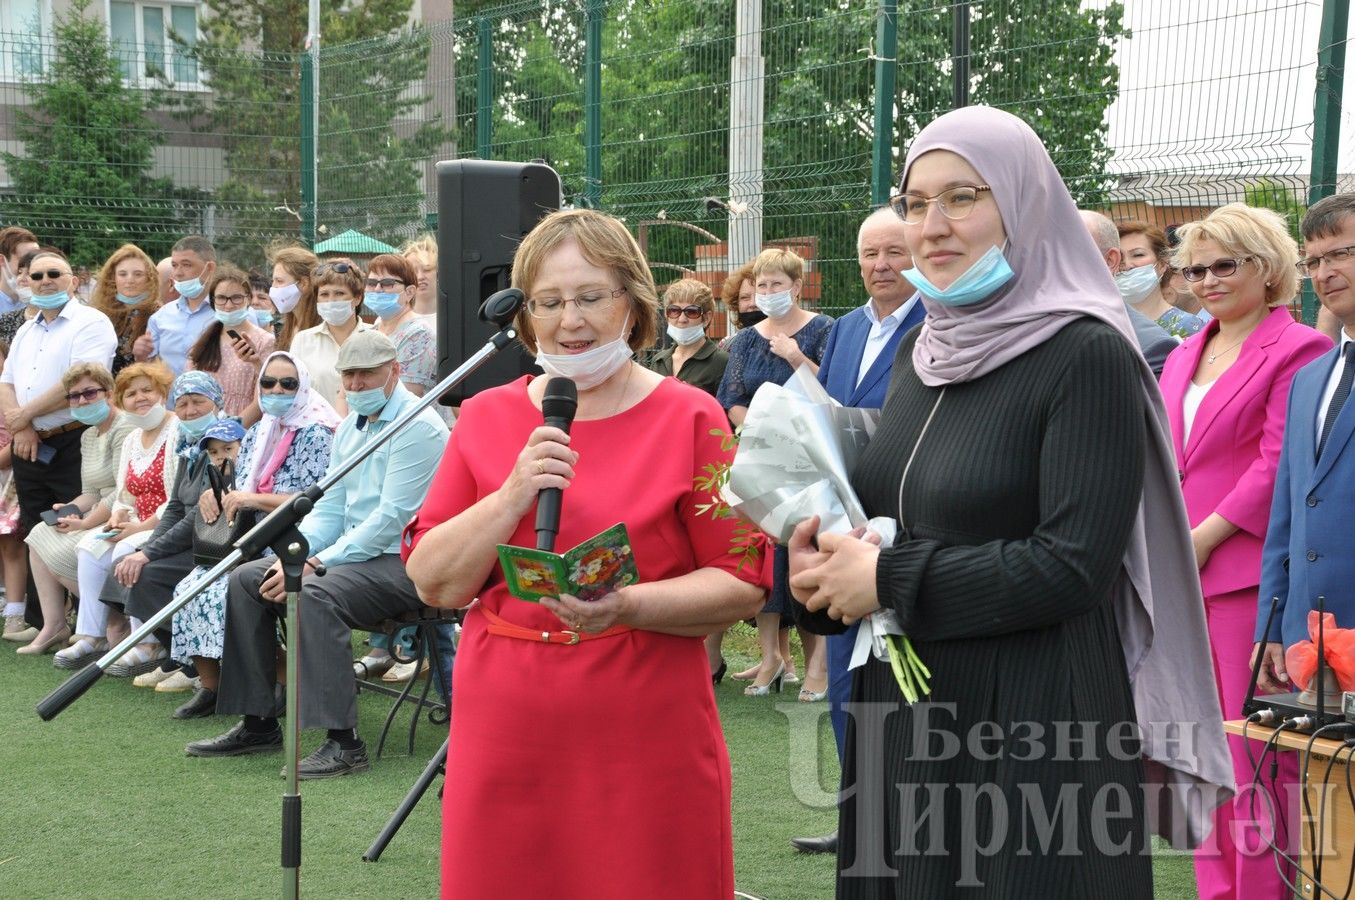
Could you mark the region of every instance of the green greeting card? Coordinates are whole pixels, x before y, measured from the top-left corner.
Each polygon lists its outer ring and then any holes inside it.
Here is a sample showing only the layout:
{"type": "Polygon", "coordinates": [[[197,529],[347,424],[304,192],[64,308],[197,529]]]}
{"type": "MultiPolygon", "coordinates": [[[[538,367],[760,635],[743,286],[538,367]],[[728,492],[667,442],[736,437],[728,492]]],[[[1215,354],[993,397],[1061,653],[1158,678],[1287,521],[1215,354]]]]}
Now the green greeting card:
{"type": "Polygon", "coordinates": [[[557,597],[565,593],[584,601],[596,600],[624,586],[638,582],[639,578],[625,524],[618,523],[562,554],[547,551],[501,544],[496,548],[510,593],[522,600],[537,602],[543,597],[557,597]]]}

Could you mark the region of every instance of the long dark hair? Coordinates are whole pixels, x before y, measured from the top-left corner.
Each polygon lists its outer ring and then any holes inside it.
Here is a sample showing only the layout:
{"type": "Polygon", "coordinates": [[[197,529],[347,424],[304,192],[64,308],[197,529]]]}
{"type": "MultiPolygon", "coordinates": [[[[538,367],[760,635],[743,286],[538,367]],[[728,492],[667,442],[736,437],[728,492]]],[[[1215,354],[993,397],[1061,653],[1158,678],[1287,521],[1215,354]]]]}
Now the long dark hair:
{"type": "MultiPolygon", "coordinates": [[[[188,353],[188,358],[195,369],[208,372],[215,372],[219,370],[222,360],[220,339],[225,327],[216,319],[206,328],[188,353]]],[[[230,282],[239,284],[249,296],[251,292],[248,277],[242,270],[228,264],[223,264],[218,267],[207,287],[209,305],[215,310],[215,293],[218,287],[224,283],[230,282]]]]}

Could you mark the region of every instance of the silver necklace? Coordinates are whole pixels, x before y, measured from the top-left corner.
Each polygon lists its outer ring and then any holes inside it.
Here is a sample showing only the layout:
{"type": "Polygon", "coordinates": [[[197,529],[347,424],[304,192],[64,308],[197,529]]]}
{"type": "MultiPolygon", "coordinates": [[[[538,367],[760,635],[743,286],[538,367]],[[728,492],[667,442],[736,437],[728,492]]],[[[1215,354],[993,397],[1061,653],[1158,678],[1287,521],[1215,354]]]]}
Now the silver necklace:
{"type": "Polygon", "coordinates": [[[1215,352],[1207,357],[1207,364],[1211,365],[1215,362],[1216,358],[1235,349],[1247,339],[1245,337],[1224,350],[1215,352]]]}

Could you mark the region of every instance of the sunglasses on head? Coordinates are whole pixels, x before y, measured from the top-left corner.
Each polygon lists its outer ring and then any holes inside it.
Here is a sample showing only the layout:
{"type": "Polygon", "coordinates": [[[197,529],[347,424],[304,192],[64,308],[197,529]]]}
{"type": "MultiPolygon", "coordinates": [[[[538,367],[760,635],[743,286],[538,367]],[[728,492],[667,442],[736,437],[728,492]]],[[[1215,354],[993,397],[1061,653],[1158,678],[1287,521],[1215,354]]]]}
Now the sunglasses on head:
{"type": "Polygon", "coordinates": [[[341,274],[346,274],[350,272],[360,272],[356,264],[340,261],[342,262],[324,263],[316,268],[314,274],[320,275],[328,271],[332,271],[341,274]]]}
{"type": "Polygon", "coordinates": [[[66,394],[66,400],[70,403],[75,403],[80,401],[91,402],[99,397],[100,394],[106,393],[106,389],[100,387],[84,389],[83,391],[71,392],[66,394]]]}
{"type": "Polygon", "coordinates": [[[53,280],[70,275],[71,273],[58,270],[47,270],[43,271],[30,271],[28,276],[31,281],[41,281],[45,278],[53,280]]]}
{"type": "Polygon", "coordinates": [[[260,377],[259,382],[260,387],[264,389],[271,389],[279,385],[285,390],[290,391],[295,391],[299,389],[300,383],[298,378],[289,376],[280,378],[265,375],[260,377]]]}

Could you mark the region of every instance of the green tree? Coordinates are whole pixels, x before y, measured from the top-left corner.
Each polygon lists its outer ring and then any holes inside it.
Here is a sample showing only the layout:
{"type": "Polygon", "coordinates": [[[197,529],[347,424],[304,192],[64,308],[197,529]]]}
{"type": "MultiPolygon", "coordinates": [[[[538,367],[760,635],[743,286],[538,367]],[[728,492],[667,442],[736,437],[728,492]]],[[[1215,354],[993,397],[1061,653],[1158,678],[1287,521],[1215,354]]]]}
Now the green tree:
{"type": "MultiPolygon", "coordinates": [[[[454,136],[439,114],[421,115],[428,98],[418,86],[427,70],[430,48],[427,29],[406,26],[413,0],[322,0],[318,220],[332,234],[353,227],[390,240],[421,227],[423,164],[454,136]]],[[[184,114],[197,125],[222,134],[227,178],[214,197],[238,255],[257,256],[260,244],[281,234],[297,235],[301,195],[300,98],[301,52],[307,28],[307,0],[203,0],[200,37],[188,51],[201,67],[211,94],[185,105],[184,114]]]]}
{"type": "Polygon", "coordinates": [[[1302,245],[1300,225],[1308,207],[1299,200],[1303,189],[1300,185],[1291,185],[1271,179],[1264,179],[1244,189],[1244,201],[1248,206],[1273,210],[1282,216],[1291,235],[1298,244],[1302,245]]]}
{"type": "Polygon", "coordinates": [[[154,257],[166,253],[178,230],[174,198],[187,196],[166,179],[152,177],[153,152],[163,139],[148,117],[162,99],[157,91],[132,88],[125,83],[102,22],[87,15],[90,0],[76,0],[70,12],[56,17],[49,66],[42,78],[23,85],[30,105],[16,112],[16,134],[25,146],[22,153],[2,153],[14,187],[1,208],[5,222],[25,225],[46,241],[65,248],[76,265],[98,266],[120,244],[134,241],[154,257]]]}

